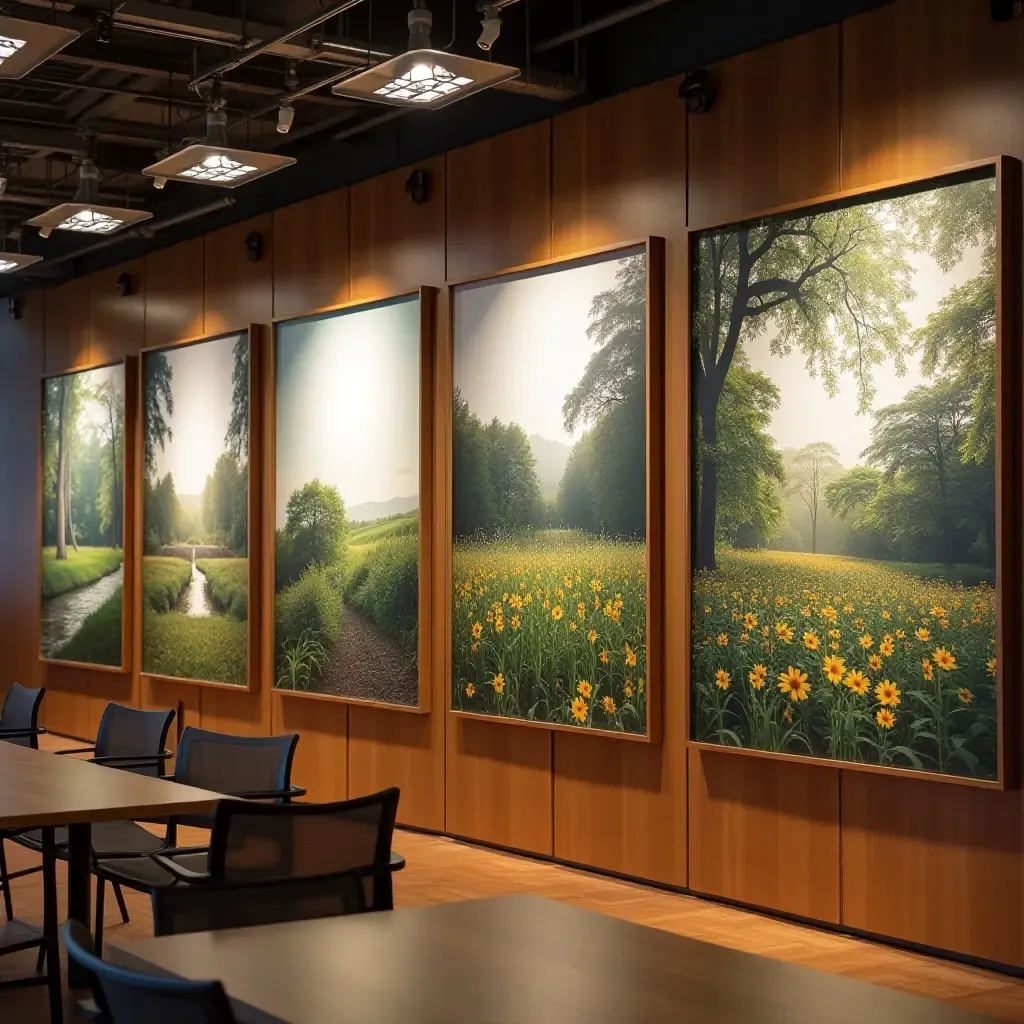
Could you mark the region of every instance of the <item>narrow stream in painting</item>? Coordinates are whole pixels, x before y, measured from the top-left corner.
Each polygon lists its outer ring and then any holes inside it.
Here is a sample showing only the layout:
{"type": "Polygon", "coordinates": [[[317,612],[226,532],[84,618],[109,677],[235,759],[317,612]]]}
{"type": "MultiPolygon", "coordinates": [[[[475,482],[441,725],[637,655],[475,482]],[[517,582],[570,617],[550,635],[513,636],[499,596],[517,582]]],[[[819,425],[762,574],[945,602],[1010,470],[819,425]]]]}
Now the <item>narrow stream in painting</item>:
{"type": "Polygon", "coordinates": [[[98,609],[123,586],[123,562],[116,571],[83,587],[60,595],[44,602],[42,608],[41,637],[41,649],[43,657],[50,657],[67,643],[79,630],[88,616],[98,609]]]}
{"type": "Polygon", "coordinates": [[[198,569],[195,558],[195,550],[193,547],[192,570],[191,580],[179,603],[179,610],[189,617],[210,617],[213,613],[213,609],[210,603],[207,591],[207,577],[198,569]]]}

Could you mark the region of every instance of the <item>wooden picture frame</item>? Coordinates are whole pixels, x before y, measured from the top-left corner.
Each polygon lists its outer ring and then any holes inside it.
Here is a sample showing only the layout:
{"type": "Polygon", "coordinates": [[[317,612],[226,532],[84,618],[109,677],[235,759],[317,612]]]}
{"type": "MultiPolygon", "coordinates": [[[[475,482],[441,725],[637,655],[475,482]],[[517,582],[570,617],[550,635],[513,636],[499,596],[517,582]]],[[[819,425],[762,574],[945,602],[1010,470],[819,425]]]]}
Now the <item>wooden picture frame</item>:
{"type": "Polygon", "coordinates": [[[661,743],[664,675],[665,447],[665,423],[666,243],[662,237],[651,236],[574,253],[448,284],[448,331],[445,356],[450,378],[440,388],[445,408],[438,408],[439,435],[446,438],[444,475],[444,515],[442,524],[447,555],[444,566],[445,617],[443,627],[446,656],[447,713],[454,718],[646,744],[661,743]],[[645,300],[645,379],[646,401],[645,442],[646,538],[645,548],[646,590],[645,608],[647,701],[645,730],[642,734],[461,710],[454,707],[452,642],[453,580],[453,400],[455,381],[456,294],[460,288],[519,277],[539,276],[643,251],[646,271],[645,300]]]}
{"type": "Polygon", "coordinates": [[[786,205],[723,223],[714,223],[691,228],[687,237],[686,268],[689,293],[687,342],[689,353],[686,389],[686,460],[691,483],[686,493],[685,570],[689,591],[684,624],[688,674],[683,697],[687,745],[722,755],[785,761],[993,790],[1013,789],[1019,784],[1019,727],[1021,674],[1022,551],[1020,533],[1022,506],[1021,252],[1022,164],[1015,158],[1003,156],[960,165],[931,174],[889,181],[786,205]],[[942,186],[991,178],[995,183],[995,388],[996,414],[995,443],[995,645],[998,670],[995,683],[995,777],[987,778],[887,764],[875,764],[820,755],[758,749],[695,739],[693,701],[694,615],[694,553],[698,540],[695,500],[696,461],[695,346],[692,333],[696,306],[697,246],[705,233],[747,225],[780,215],[827,211],[928,191],[942,186]]]}
{"type": "Polygon", "coordinates": [[[168,344],[141,349],[138,359],[138,392],[135,463],[135,503],[138,511],[135,520],[135,548],[138,566],[134,590],[135,642],[137,647],[140,677],[160,683],[187,684],[242,693],[258,691],[261,674],[260,660],[262,571],[261,542],[263,441],[262,379],[267,330],[263,325],[252,324],[244,328],[188,338],[168,344]],[[147,356],[245,336],[249,347],[247,546],[246,679],[244,684],[151,672],[146,671],[143,660],[144,640],[144,599],[143,590],[145,535],[144,481],[145,477],[145,373],[147,356]]]}
{"type": "MultiPolygon", "coordinates": [[[[43,375],[40,381],[39,437],[40,451],[37,486],[37,509],[39,514],[38,549],[42,553],[45,529],[43,510],[45,443],[43,420],[45,408],[45,391],[49,381],[120,366],[123,373],[124,414],[122,484],[122,565],[121,661],[118,666],[51,657],[43,654],[41,632],[39,657],[40,663],[117,675],[132,673],[133,602],[135,561],[134,554],[134,473],[135,421],[137,401],[137,357],[127,356],[120,360],[43,375]]],[[[40,590],[37,606],[42,612],[42,574],[40,574],[40,590]]]]}
{"type": "Polygon", "coordinates": [[[262,602],[265,627],[262,657],[265,687],[285,699],[321,701],[382,709],[407,714],[422,715],[431,712],[431,666],[434,620],[432,613],[434,501],[434,376],[437,312],[439,292],[437,288],[423,286],[414,290],[328,306],[295,316],[275,318],[266,356],[263,398],[265,414],[264,435],[263,558],[265,568],[262,602]],[[277,426],[278,330],[281,325],[327,316],[355,313],[414,299],[418,302],[419,355],[419,552],[417,652],[417,704],[408,704],[276,687],[276,588],[277,426]]]}

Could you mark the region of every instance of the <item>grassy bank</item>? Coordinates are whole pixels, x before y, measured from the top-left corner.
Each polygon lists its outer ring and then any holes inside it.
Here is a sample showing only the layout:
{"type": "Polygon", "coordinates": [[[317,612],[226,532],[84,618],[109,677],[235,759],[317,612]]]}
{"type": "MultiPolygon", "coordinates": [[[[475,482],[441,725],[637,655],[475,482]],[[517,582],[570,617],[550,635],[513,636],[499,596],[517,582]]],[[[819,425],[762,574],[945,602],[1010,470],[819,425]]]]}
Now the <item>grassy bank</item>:
{"type": "Polygon", "coordinates": [[[172,557],[146,556],[143,560],[143,597],[145,608],[162,614],[171,611],[191,579],[191,563],[186,560],[172,557]]]}
{"type": "Polygon", "coordinates": [[[87,617],[78,631],[67,643],[53,654],[53,659],[117,667],[122,665],[122,601],[123,589],[119,588],[105,603],[87,617]]]}
{"type": "Polygon", "coordinates": [[[247,605],[249,572],[248,559],[244,558],[197,559],[197,568],[206,576],[211,597],[216,608],[240,622],[245,622],[247,617],[247,605]]]}
{"type": "Polygon", "coordinates": [[[231,683],[245,686],[247,669],[246,654],[247,633],[246,624],[228,616],[213,616],[202,618],[191,618],[176,612],[155,615],[148,607],[144,612],[142,669],[148,674],[231,683]]]}
{"type": "Polygon", "coordinates": [[[80,547],[77,552],[72,547],[67,550],[67,559],[57,561],[55,548],[49,547],[42,550],[42,596],[45,600],[84,586],[116,571],[123,560],[123,553],[121,549],[90,547],[80,547]]]}

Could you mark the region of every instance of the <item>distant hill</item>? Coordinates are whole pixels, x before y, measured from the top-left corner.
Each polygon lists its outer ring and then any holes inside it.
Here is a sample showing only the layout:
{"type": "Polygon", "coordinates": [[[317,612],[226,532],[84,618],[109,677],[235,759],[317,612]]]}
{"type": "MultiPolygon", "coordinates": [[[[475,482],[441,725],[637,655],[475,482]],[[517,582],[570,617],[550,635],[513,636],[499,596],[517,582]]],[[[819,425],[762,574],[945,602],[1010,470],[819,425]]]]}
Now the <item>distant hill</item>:
{"type": "Polygon", "coordinates": [[[419,496],[394,497],[383,502],[368,502],[351,506],[346,509],[347,517],[350,522],[372,522],[379,519],[410,512],[418,508],[419,502],[419,496]]]}
{"type": "Polygon", "coordinates": [[[540,435],[535,434],[528,437],[536,464],[535,468],[543,497],[548,500],[554,499],[557,495],[558,486],[564,471],[571,449],[563,443],[545,438],[540,435]]]}

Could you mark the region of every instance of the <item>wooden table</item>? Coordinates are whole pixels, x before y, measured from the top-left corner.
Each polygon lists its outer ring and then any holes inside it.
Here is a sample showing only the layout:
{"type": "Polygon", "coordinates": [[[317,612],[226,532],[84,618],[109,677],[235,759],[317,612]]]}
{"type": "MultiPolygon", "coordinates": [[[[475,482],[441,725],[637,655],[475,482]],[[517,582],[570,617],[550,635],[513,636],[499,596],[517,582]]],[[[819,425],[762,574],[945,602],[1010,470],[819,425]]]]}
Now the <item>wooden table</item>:
{"type": "MultiPolygon", "coordinates": [[[[54,827],[68,826],[68,917],[91,927],[90,903],[91,823],[192,813],[208,814],[220,798],[218,794],[5,742],[0,742],[0,831],[41,827],[44,847],[44,930],[54,955],[49,972],[51,1019],[60,1022],[62,1000],[57,952],[57,909],[56,905],[54,827]]],[[[76,986],[83,980],[73,966],[69,970],[69,984],[76,986]]]]}
{"type": "Polygon", "coordinates": [[[822,1024],[978,1024],[986,1018],[889,989],[712,945],[534,896],[513,896],[432,907],[145,940],[108,951],[113,962],[138,970],[193,979],[221,979],[243,1024],[441,1024],[622,1024],[636,1021],[645,1024],[792,1024],[805,1021],[822,1024]]]}

